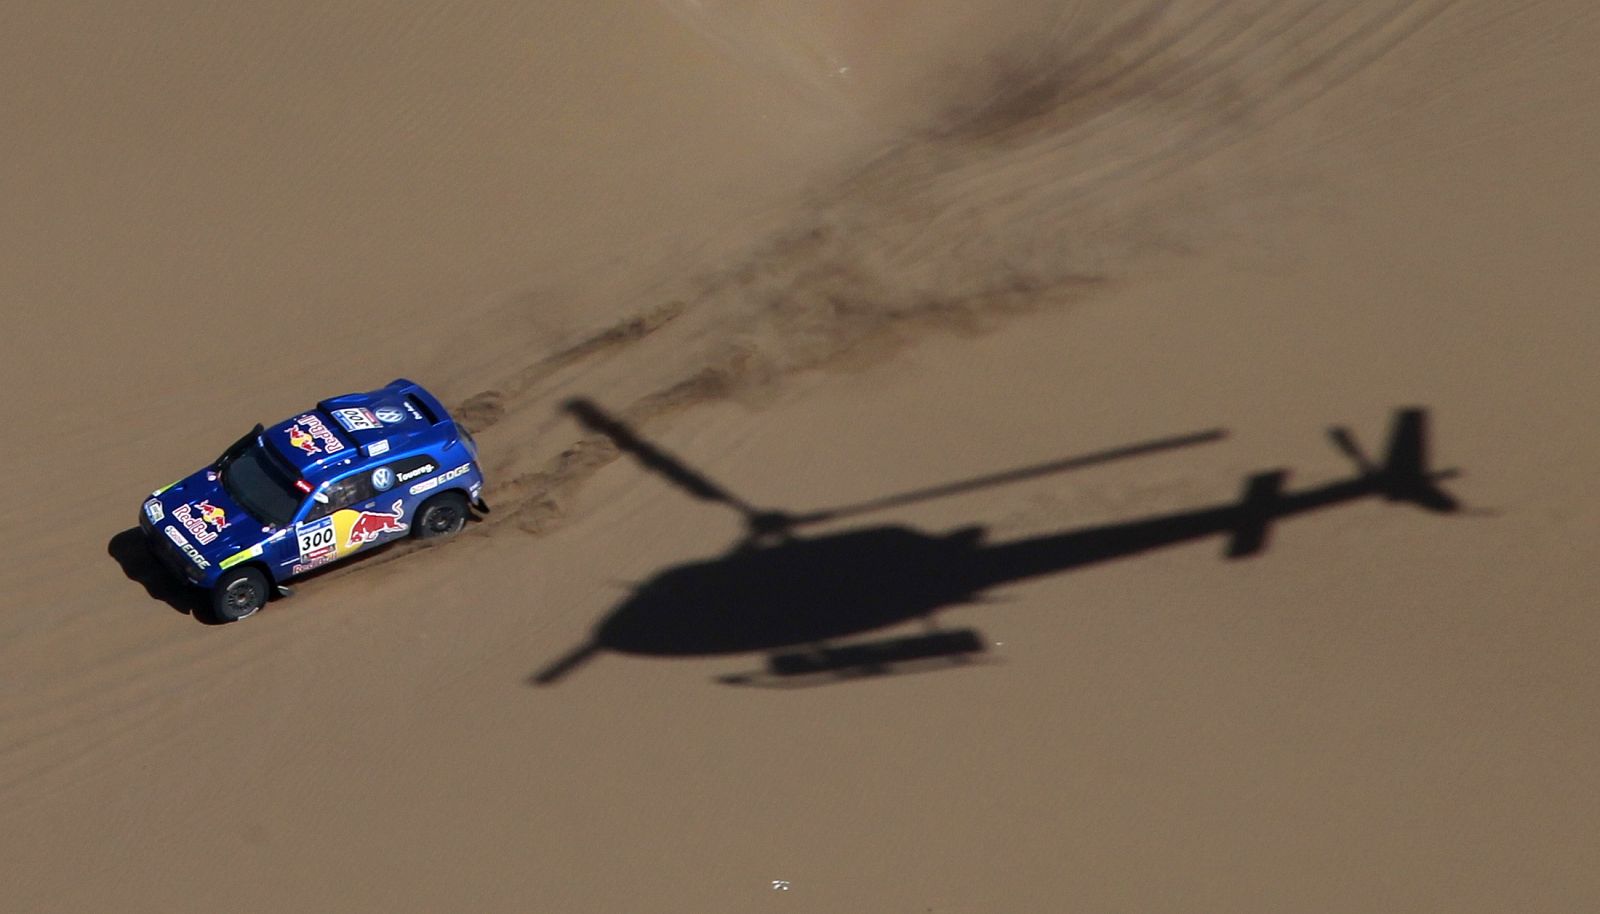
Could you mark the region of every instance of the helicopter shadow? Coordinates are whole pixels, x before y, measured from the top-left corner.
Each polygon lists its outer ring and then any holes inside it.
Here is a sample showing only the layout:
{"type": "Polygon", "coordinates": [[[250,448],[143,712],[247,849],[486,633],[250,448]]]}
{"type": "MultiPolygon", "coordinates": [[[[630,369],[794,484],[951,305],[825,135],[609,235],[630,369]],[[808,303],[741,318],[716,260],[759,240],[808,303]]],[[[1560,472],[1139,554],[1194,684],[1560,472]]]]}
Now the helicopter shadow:
{"type": "Polygon", "coordinates": [[[1287,470],[1273,469],[1248,476],[1238,501],[999,543],[990,542],[982,525],[933,534],[899,525],[870,526],[811,536],[799,536],[797,528],[914,502],[1220,439],[1220,429],[1151,441],[824,511],[797,514],[758,508],[737,498],[585,400],[566,407],[585,426],[609,436],[618,447],[695,498],[723,504],[745,515],[747,535],[723,556],[668,567],[644,583],[596,624],[591,637],[529,678],[533,685],[552,685],[602,652],[678,658],[769,651],[765,670],[720,677],[724,684],[769,686],[842,680],[982,660],[984,639],[975,630],[941,630],[933,620],[941,609],[982,601],[991,588],[1213,536],[1225,537],[1224,556],[1235,560],[1264,552],[1272,522],[1370,496],[1444,513],[1457,511],[1456,501],[1434,484],[1455,471],[1428,471],[1426,464],[1427,411],[1415,407],[1396,411],[1384,462],[1369,461],[1346,428],[1330,428],[1329,438],[1358,465],[1354,476],[1318,487],[1286,492],[1287,470]],[[835,641],[917,620],[929,628],[926,634],[839,645],[835,641]]]}

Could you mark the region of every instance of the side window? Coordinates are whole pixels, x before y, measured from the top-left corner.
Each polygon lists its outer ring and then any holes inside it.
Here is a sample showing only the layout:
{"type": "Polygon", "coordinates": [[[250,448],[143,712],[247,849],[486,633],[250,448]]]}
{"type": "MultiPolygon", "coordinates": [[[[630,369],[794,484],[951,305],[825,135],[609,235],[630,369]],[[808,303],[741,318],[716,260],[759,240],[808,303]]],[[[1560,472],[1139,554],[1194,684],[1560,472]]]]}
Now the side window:
{"type": "Polygon", "coordinates": [[[413,484],[438,471],[439,465],[430,457],[424,454],[408,457],[394,462],[387,468],[393,473],[381,479],[375,479],[381,492],[394,485],[413,484]]]}
{"type": "Polygon", "coordinates": [[[324,491],[328,498],[327,502],[316,504],[304,520],[307,522],[317,520],[334,512],[372,499],[377,494],[368,472],[363,471],[330,484],[324,491]]]}
{"type": "Polygon", "coordinates": [[[375,468],[363,477],[368,491],[366,498],[381,496],[401,484],[413,482],[438,471],[438,465],[427,455],[417,455],[398,460],[386,465],[375,468]]]}

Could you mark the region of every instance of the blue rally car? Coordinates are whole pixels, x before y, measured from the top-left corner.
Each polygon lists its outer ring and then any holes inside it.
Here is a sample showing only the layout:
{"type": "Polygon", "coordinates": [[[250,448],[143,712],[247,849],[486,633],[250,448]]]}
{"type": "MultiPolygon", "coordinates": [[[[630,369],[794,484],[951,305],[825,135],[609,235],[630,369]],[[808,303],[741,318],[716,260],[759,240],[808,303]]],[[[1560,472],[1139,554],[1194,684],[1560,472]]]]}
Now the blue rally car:
{"type": "Polygon", "coordinates": [[[437,399],[413,382],[401,378],[378,390],[326,399],[313,408],[265,429],[259,424],[209,466],[155,492],[143,504],[139,525],[154,554],[185,581],[210,591],[213,614],[222,620],[238,620],[253,614],[288,579],[406,535],[424,538],[448,537],[463,529],[471,507],[486,513],[476,444],[466,429],[456,424],[437,399]]]}

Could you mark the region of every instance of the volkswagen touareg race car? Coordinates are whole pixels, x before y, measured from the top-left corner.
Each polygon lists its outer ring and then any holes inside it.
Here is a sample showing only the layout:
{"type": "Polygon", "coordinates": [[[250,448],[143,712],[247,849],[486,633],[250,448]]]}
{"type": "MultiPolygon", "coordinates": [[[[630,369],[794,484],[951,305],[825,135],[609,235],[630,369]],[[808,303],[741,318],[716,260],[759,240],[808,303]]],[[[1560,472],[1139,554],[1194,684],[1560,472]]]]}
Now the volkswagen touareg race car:
{"type": "Polygon", "coordinates": [[[448,537],[463,529],[471,507],[486,513],[476,444],[466,429],[456,424],[437,399],[413,382],[401,378],[380,389],[323,400],[316,407],[265,429],[259,424],[208,466],[151,494],[141,509],[140,527],[155,556],[182,579],[210,592],[212,613],[221,620],[240,620],[261,609],[273,588],[285,593],[284,581],[406,535],[422,538],[448,537]]]}

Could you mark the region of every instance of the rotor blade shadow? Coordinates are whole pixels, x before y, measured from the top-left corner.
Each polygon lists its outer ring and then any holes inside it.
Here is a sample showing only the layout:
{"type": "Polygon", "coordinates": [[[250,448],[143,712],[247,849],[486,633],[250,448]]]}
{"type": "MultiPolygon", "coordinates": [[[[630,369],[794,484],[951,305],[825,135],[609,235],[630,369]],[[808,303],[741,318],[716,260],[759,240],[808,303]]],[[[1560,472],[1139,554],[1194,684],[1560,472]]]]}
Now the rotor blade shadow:
{"type": "Polygon", "coordinates": [[[1190,434],[1161,438],[977,477],[957,482],[908,491],[856,504],[794,515],[790,520],[794,524],[819,523],[997,486],[1004,485],[1148,454],[1219,441],[1226,437],[1226,430],[1218,428],[1190,434]]]}
{"type": "Polygon", "coordinates": [[[798,525],[824,522],[1011,483],[1153,453],[1218,441],[1226,437],[1226,430],[1217,428],[1189,434],[1160,438],[931,487],[908,491],[861,503],[798,514],[782,511],[761,509],[735,495],[664,450],[643,439],[626,424],[586,398],[572,398],[563,407],[590,431],[606,436],[618,448],[697,499],[726,504],[743,514],[751,539],[788,535],[798,525]]]}
{"type": "Polygon", "coordinates": [[[554,684],[579,666],[590,660],[604,648],[598,642],[590,641],[578,646],[528,678],[527,683],[534,686],[542,686],[554,684]]]}
{"type": "Polygon", "coordinates": [[[728,504],[748,516],[759,514],[758,509],[717,485],[703,475],[691,469],[675,457],[639,437],[623,422],[611,416],[593,402],[582,398],[574,398],[564,403],[564,408],[589,430],[607,437],[621,450],[631,455],[645,467],[659,474],[697,499],[728,504]]]}

